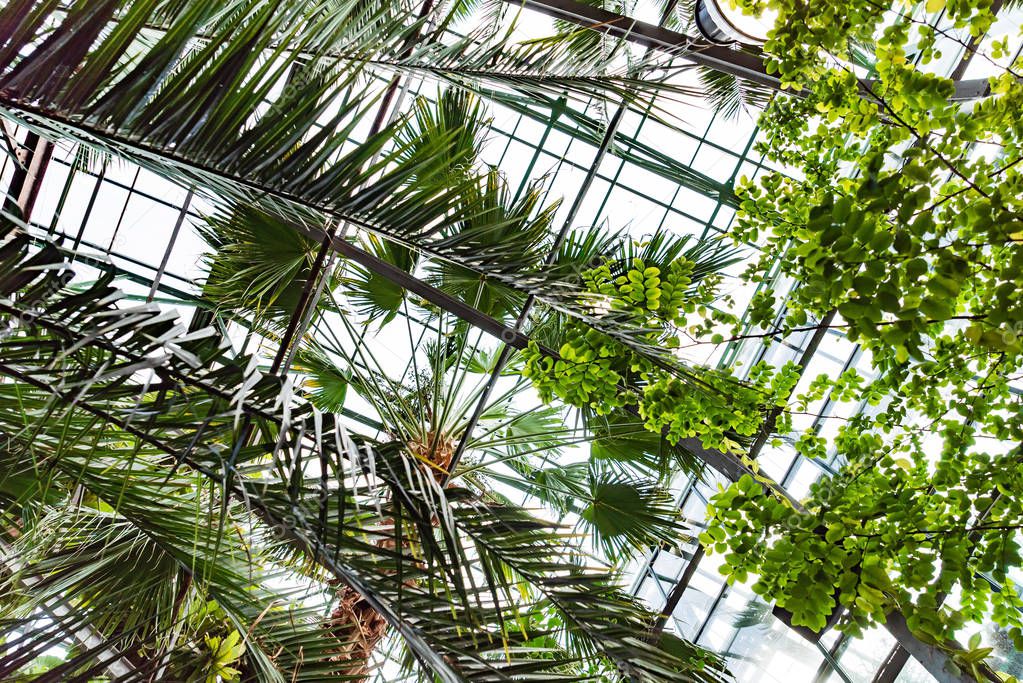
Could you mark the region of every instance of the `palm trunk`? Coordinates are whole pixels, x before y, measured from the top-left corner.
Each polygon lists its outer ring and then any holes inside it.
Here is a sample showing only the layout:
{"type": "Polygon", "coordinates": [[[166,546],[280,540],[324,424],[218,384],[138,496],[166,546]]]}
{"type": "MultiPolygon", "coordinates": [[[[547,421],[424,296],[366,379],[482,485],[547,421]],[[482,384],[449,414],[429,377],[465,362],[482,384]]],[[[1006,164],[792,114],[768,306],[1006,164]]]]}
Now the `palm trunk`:
{"type": "Polygon", "coordinates": [[[387,625],[385,619],[364,601],[360,594],[348,586],[344,586],[339,593],[339,603],[330,616],[328,625],[331,635],[341,643],[337,658],[343,665],[338,673],[354,680],[365,680],[370,671],[370,658],[387,631],[387,625]]]}
{"type": "MultiPolygon", "coordinates": [[[[327,626],[330,632],[341,644],[336,658],[343,666],[337,673],[352,680],[365,681],[371,671],[370,660],[374,651],[387,632],[387,621],[364,601],[362,595],[348,586],[343,586],[338,593],[339,604],[330,615],[327,626]]],[[[423,441],[411,440],[408,447],[411,452],[431,464],[430,473],[440,485],[447,479],[447,469],[451,462],[457,441],[430,431],[423,441]]],[[[377,542],[380,547],[394,546],[394,542],[388,538],[377,542]]]]}

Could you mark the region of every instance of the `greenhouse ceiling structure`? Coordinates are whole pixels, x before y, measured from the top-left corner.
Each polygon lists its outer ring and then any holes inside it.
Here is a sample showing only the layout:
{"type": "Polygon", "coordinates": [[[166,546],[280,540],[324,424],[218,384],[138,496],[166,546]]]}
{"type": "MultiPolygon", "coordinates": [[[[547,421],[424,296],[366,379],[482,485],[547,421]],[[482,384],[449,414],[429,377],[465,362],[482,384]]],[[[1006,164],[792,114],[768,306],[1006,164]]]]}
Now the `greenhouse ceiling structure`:
{"type": "Polygon", "coordinates": [[[0,4],[0,188],[0,681],[507,681],[879,683],[1023,680],[1023,196],[1023,2],[1001,0],[8,0],[0,4]]]}

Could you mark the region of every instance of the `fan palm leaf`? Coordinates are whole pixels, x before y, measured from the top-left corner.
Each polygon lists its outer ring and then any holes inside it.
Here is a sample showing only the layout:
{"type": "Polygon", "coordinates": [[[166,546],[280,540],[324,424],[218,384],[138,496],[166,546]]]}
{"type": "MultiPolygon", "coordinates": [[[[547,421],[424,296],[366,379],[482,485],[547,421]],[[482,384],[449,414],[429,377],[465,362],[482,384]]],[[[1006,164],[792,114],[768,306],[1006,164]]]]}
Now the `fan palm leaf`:
{"type": "MultiPolygon", "coordinates": [[[[564,545],[560,532],[516,507],[490,504],[464,488],[440,489],[399,442],[358,445],[337,419],[300,402],[278,378],[262,375],[252,362],[231,356],[222,340],[210,332],[189,335],[153,306],[119,308],[116,291],[102,280],[84,291],[64,290],[59,252],[50,245],[32,253],[25,237],[7,224],[0,260],[1,312],[21,321],[0,347],[0,376],[21,405],[30,396],[37,409],[3,412],[22,420],[3,429],[36,458],[18,458],[30,468],[68,468],[90,492],[152,540],[165,539],[180,564],[197,562],[180,551],[215,553],[228,546],[230,516],[220,513],[199,546],[185,532],[195,533],[195,511],[182,526],[172,524],[177,479],[198,477],[222,509],[239,509],[261,533],[277,533],[281,542],[360,595],[406,644],[424,669],[445,681],[498,680],[513,676],[545,681],[572,659],[547,650],[539,660],[524,645],[539,634],[509,628],[547,604],[557,611],[578,641],[637,681],[722,680],[719,660],[688,644],[683,658],[641,638],[652,617],[616,587],[609,573],[582,565],[583,558],[564,545]],[[70,440],[64,426],[69,419],[80,424],[70,440]]],[[[274,662],[256,660],[256,677],[273,679],[274,662]]],[[[231,571],[219,558],[205,572],[231,571]]],[[[96,653],[83,653],[72,665],[85,665],[96,653]]],[[[239,627],[260,618],[249,611],[239,627]]],[[[217,600],[231,605],[232,594],[217,600]]]]}
{"type": "MultiPolygon", "coordinates": [[[[509,32],[484,42],[429,32],[430,19],[396,6],[351,2],[270,3],[264,0],[152,3],[77,3],[65,14],[54,14],[55,30],[46,36],[12,31],[1,44],[10,59],[0,65],[0,109],[7,115],[52,136],[69,138],[123,156],[209,195],[215,203],[255,206],[320,239],[328,220],[343,221],[528,294],[611,335],[685,378],[692,375],[668,353],[647,343],[623,320],[587,313],[585,291],[523,267],[521,260],[480,254],[471,232],[451,234],[450,225],[484,221],[488,207],[464,200],[479,186],[476,177],[454,183],[449,174],[432,172],[447,143],[414,149],[409,141],[394,143],[399,122],[362,141],[352,141],[375,101],[371,84],[379,72],[424,74],[468,89],[479,83],[531,92],[610,97],[629,102],[691,92],[654,75],[662,63],[615,66],[618,53],[581,55],[556,38],[515,44],[509,32]],[[276,88],[287,81],[296,62],[318,65],[312,78],[276,93],[276,88]],[[141,41],[146,20],[160,16],[165,24],[155,37],[141,41]],[[410,48],[409,37],[425,30],[421,38],[410,48]],[[74,41],[75,51],[64,50],[65,41],[74,41]],[[116,17],[114,30],[104,29],[116,17]]],[[[32,10],[50,15],[59,8],[43,1],[32,10]]],[[[5,9],[0,20],[11,23],[13,9],[5,9]]]]}
{"type": "Polygon", "coordinates": [[[250,313],[260,318],[288,316],[297,306],[304,286],[310,275],[317,244],[265,214],[240,207],[234,213],[224,216],[214,215],[199,224],[198,231],[213,251],[205,256],[209,274],[203,288],[203,296],[224,313],[250,313]]]}

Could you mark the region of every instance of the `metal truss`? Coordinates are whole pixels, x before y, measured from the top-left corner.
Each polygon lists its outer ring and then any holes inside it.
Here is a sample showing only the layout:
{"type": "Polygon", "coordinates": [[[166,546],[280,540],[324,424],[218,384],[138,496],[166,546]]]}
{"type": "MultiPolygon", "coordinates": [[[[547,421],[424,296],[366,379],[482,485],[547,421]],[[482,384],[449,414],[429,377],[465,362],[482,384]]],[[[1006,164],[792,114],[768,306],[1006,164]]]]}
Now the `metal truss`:
{"type": "MultiPolygon", "coordinates": [[[[510,4],[520,6],[618,38],[663,51],[696,64],[722,72],[776,90],[781,90],[781,82],[778,77],[767,72],[764,59],[754,52],[722,46],[647,22],[636,19],[575,0],[504,0],[510,4]]],[[[951,99],[955,101],[970,101],[989,95],[990,87],[987,79],[955,80],[955,92],[951,99]]],[[[869,97],[872,81],[862,80],[864,95],[869,97]]],[[[787,91],[795,95],[799,92],[787,91]]]]}

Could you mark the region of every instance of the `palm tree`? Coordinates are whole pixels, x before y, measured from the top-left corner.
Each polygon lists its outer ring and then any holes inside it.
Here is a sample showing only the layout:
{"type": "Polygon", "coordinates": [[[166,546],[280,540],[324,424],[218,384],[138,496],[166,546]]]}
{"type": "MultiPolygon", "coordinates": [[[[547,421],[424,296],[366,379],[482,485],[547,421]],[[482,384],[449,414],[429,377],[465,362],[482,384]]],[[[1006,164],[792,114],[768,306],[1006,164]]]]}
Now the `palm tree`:
{"type": "Polygon", "coordinates": [[[487,40],[476,34],[451,39],[448,16],[414,11],[401,4],[345,1],[291,3],[285,8],[266,0],[195,2],[168,0],[139,3],[75,3],[64,15],[56,1],[20,1],[3,10],[0,63],[9,65],[0,79],[0,108],[8,117],[52,135],[111,150],[165,176],[213,193],[213,201],[260,207],[320,240],[329,221],[342,221],[515,288],[632,344],[633,337],[584,312],[577,299],[585,293],[538,273],[522,278],[522,263],[479,252],[474,239],[448,236],[442,226],[472,219],[485,209],[462,200],[478,185],[473,177],[460,185],[436,170],[433,159],[442,150],[388,146],[401,122],[385,127],[353,147],[350,139],[361,123],[375,115],[377,99],[388,96],[372,86],[395,74],[423,75],[470,90],[612,98],[629,103],[694,95],[694,91],[667,78],[682,68],[661,59],[616,66],[620,50],[580,51],[559,39],[513,44],[509,31],[487,40]],[[298,61],[306,74],[281,92],[270,107],[261,106],[287,79],[298,61]],[[120,14],[116,31],[102,32],[109,19],[120,14]],[[54,32],[43,31],[47,20],[58,23],[54,32]],[[27,59],[16,56],[37,41],[27,59]]]}
{"type": "Polygon", "coordinates": [[[202,229],[213,250],[204,296],[216,313],[281,346],[267,372],[265,356],[236,354],[217,331],[184,329],[156,307],[125,305],[107,275],[93,282],[71,279],[60,247],[31,241],[20,216],[6,210],[0,230],[0,312],[10,324],[0,345],[0,512],[3,516],[2,677],[38,680],[316,680],[366,677],[388,633],[406,647],[419,677],[443,680],[577,680],[581,677],[713,681],[726,678],[718,657],[652,627],[653,616],[618,588],[613,565],[638,547],[677,540],[684,531],[662,489],[671,461],[685,460],[622,415],[567,428],[562,412],[518,406],[527,388],[514,363],[498,372],[479,335],[434,304],[471,304],[475,325],[500,325],[530,296],[544,305],[531,331],[555,337],[558,317],[580,319],[674,368],[677,360],[641,344],[630,326],[592,315],[581,290],[560,278],[573,253],[606,256],[616,240],[580,235],[554,269],[540,268],[554,207],[542,205],[539,185],[513,196],[496,169],[480,168],[475,155],[486,117],[465,91],[514,93],[523,96],[615,97],[629,103],[688,90],[613,69],[614,51],[543,40],[517,46],[505,33],[454,37],[446,30],[463,3],[449,14],[399,3],[146,0],[141,2],[17,0],[0,11],[0,114],[47,135],[120,156],[207,194],[219,210],[202,229]],[[397,378],[383,369],[364,318],[380,313],[411,329],[411,311],[439,331],[423,366],[397,378]],[[457,88],[360,137],[358,131],[392,95],[394,75],[422,74],[457,88]],[[510,498],[516,491],[579,520],[597,538],[599,558],[510,498]],[[424,258],[431,306],[380,274],[413,273],[424,258]],[[554,468],[556,455],[579,441],[605,454],[576,467],[554,468]],[[490,392],[488,374],[505,385],[477,420],[470,413],[490,392]],[[353,393],[369,409],[355,412],[369,433],[348,429],[353,393]],[[336,233],[340,224],[363,231],[363,249],[336,233]],[[334,272],[323,245],[353,258],[334,272]],[[345,334],[305,334],[330,322],[345,334]],[[56,646],[66,652],[60,662],[44,659],[56,646]],[[451,466],[464,439],[470,455],[451,466]],[[335,284],[352,295],[338,301],[335,284]]]}
{"type": "Polygon", "coordinates": [[[76,293],[60,289],[60,254],[52,246],[33,253],[7,223],[3,289],[13,300],[6,313],[35,309],[31,321],[7,337],[3,357],[5,524],[13,551],[6,558],[11,589],[5,611],[11,649],[0,662],[10,675],[71,634],[91,633],[50,676],[88,677],[107,667],[113,652],[131,672],[126,681],[176,673],[189,681],[199,673],[272,679],[285,673],[313,681],[325,671],[361,673],[366,665],[362,633],[325,637],[323,616],[307,597],[341,582],[397,632],[422,666],[445,681],[527,675],[546,680],[572,672],[573,650],[598,652],[639,680],[717,680],[721,674],[714,657],[671,637],[657,644],[638,638],[649,622],[639,606],[615,588],[612,574],[588,567],[558,531],[518,507],[460,486],[441,489],[420,458],[444,447],[351,435],[332,414],[295,401],[277,377],[265,375],[245,359],[232,358],[215,334],[188,335],[154,307],[119,308],[109,284],[101,280],[76,293]],[[554,613],[562,621],[567,641],[547,639],[540,627],[554,613]],[[32,630],[41,608],[53,623],[43,630],[32,630]],[[60,617],[53,604],[73,606],[60,617]]]}

